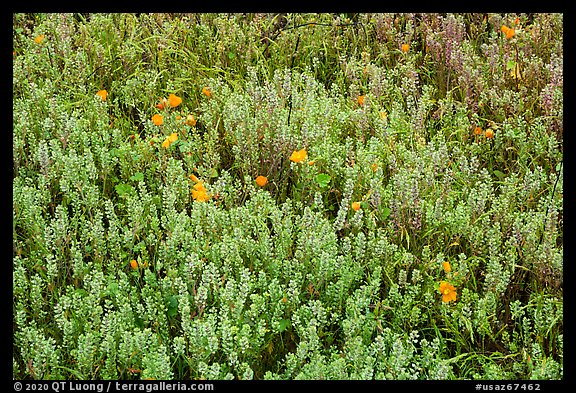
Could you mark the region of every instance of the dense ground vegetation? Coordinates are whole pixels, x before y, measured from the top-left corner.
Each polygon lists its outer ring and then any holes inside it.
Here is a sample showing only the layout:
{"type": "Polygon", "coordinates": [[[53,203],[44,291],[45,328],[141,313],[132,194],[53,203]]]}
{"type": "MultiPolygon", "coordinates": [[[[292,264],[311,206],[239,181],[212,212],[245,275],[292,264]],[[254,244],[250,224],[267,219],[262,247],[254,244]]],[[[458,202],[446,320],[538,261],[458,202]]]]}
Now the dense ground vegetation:
{"type": "Polygon", "coordinates": [[[22,379],[563,379],[563,14],[478,14],[13,14],[13,377],[22,379]]]}

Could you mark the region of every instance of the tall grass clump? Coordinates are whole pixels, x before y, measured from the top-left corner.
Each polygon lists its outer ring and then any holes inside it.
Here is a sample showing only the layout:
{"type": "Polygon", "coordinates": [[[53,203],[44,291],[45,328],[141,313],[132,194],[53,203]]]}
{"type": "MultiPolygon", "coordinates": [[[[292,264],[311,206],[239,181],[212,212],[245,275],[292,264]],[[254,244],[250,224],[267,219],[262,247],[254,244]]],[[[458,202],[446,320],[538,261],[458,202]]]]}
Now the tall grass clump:
{"type": "Polygon", "coordinates": [[[56,14],[13,14],[13,378],[25,379],[563,379],[563,14],[56,14]]]}

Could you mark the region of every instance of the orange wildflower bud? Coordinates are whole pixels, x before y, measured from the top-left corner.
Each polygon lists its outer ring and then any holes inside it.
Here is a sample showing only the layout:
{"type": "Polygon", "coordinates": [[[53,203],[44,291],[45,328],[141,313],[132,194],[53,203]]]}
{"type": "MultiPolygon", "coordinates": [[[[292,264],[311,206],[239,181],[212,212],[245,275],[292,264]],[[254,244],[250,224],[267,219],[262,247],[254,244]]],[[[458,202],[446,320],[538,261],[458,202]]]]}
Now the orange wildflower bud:
{"type": "Polygon", "coordinates": [[[477,126],[476,128],[475,126],[474,133],[475,135],[479,135],[483,132],[482,131],[481,127],[477,126]]]}
{"type": "Polygon", "coordinates": [[[363,106],[364,104],[365,99],[365,95],[361,95],[357,97],[357,101],[360,106],[363,106]]]}
{"type": "Polygon", "coordinates": [[[352,208],[354,211],[358,211],[361,207],[361,206],[360,202],[353,202],[352,204],[352,208]]]}
{"type": "Polygon", "coordinates": [[[37,44],[41,44],[45,38],[45,36],[46,35],[42,34],[40,35],[35,38],[34,37],[34,42],[37,44]]]}
{"type": "Polygon", "coordinates": [[[450,261],[445,261],[447,262],[443,262],[443,268],[446,273],[450,273],[451,271],[451,266],[449,262],[450,261]]]}
{"type": "Polygon", "coordinates": [[[494,135],[494,131],[490,128],[485,131],[485,136],[490,139],[491,137],[492,139],[494,135]]]}
{"type": "Polygon", "coordinates": [[[211,89],[208,87],[203,87],[202,89],[202,93],[208,97],[211,97],[211,89]]]}
{"type": "Polygon", "coordinates": [[[134,260],[134,259],[130,261],[130,265],[133,269],[137,269],[138,268],[138,264],[136,260],[134,260]]]}
{"type": "Polygon", "coordinates": [[[403,53],[407,53],[409,50],[409,44],[402,44],[401,49],[403,53]]]}
{"type": "Polygon", "coordinates": [[[168,100],[167,102],[166,98],[160,98],[160,99],[159,103],[154,106],[157,108],[163,110],[166,106],[168,104],[168,100]]]}

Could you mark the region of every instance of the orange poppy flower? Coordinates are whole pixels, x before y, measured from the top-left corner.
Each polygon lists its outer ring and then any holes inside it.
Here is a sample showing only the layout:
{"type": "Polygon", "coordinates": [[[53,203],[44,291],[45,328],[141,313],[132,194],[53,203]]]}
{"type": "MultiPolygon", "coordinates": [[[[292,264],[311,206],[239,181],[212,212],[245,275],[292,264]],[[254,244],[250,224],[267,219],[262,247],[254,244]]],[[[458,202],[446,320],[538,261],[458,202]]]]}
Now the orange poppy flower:
{"type": "Polygon", "coordinates": [[[360,106],[363,106],[364,104],[365,99],[365,95],[361,95],[357,97],[357,101],[360,106]]]}
{"type": "Polygon", "coordinates": [[[476,128],[475,126],[474,133],[475,135],[479,135],[482,134],[482,130],[481,127],[477,126],[476,128]]]}
{"type": "Polygon", "coordinates": [[[409,50],[409,46],[410,48],[409,44],[402,44],[401,48],[402,52],[407,53],[409,50]]]}
{"type": "Polygon", "coordinates": [[[210,197],[207,193],[202,191],[192,190],[192,195],[194,200],[200,202],[205,202],[209,200],[210,198],[210,197]]]}
{"type": "Polygon", "coordinates": [[[169,94],[168,101],[171,107],[176,107],[182,103],[182,98],[179,97],[173,94],[169,94]]]}
{"type": "Polygon", "coordinates": [[[302,149],[298,151],[293,151],[293,152],[290,157],[290,160],[296,163],[300,163],[301,162],[307,157],[307,153],[306,149],[302,149]]]}
{"type": "Polygon", "coordinates": [[[352,204],[352,208],[354,211],[358,211],[361,207],[361,206],[360,202],[353,202],[352,204]]]}
{"type": "Polygon", "coordinates": [[[37,44],[41,44],[45,38],[45,36],[46,35],[42,34],[40,35],[35,38],[34,37],[34,42],[37,44]]]}
{"type": "Polygon", "coordinates": [[[204,186],[202,181],[200,181],[198,182],[193,187],[193,189],[199,192],[206,192],[206,190],[205,186],[204,186]]]}
{"type": "Polygon", "coordinates": [[[202,193],[196,200],[198,200],[200,202],[205,202],[209,200],[210,200],[211,197],[206,193],[202,193]]]}
{"type": "Polygon", "coordinates": [[[99,90],[96,94],[96,95],[100,96],[103,101],[107,101],[106,100],[108,94],[106,90],[99,90]]]}
{"type": "Polygon", "coordinates": [[[504,25],[502,25],[501,30],[505,35],[506,37],[506,39],[508,39],[512,38],[515,34],[515,30],[504,25]]]}
{"type": "Polygon", "coordinates": [[[176,133],[172,133],[171,135],[166,138],[162,144],[162,145],[164,148],[168,148],[171,144],[177,140],[178,140],[178,134],[176,133]]]}
{"type": "Polygon", "coordinates": [[[263,187],[266,183],[267,185],[267,177],[259,175],[255,180],[258,186],[263,187]]]}
{"type": "Polygon", "coordinates": [[[208,97],[211,97],[211,89],[208,87],[203,87],[202,89],[202,93],[208,97]]]}
{"type": "Polygon", "coordinates": [[[447,262],[443,262],[443,268],[446,273],[450,273],[451,271],[451,266],[449,262],[450,261],[445,261],[447,262]]]}
{"type": "Polygon", "coordinates": [[[456,288],[449,283],[445,281],[441,281],[438,289],[439,291],[442,295],[442,301],[446,303],[452,301],[456,301],[456,288]]]}
{"type": "Polygon", "coordinates": [[[207,193],[206,189],[203,184],[204,183],[200,181],[195,185],[194,185],[192,190],[191,191],[194,200],[198,201],[199,202],[203,202],[207,201],[211,198],[210,197],[207,193]]]}
{"type": "Polygon", "coordinates": [[[162,116],[158,114],[154,114],[156,115],[152,116],[152,120],[155,125],[159,126],[163,124],[163,116],[162,116]]]}
{"type": "Polygon", "coordinates": [[[137,269],[138,268],[138,264],[136,260],[134,260],[134,259],[130,261],[130,265],[133,269],[137,269]]]}
{"type": "Polygon", "coordinates": [[[490,139],[491,138],[494,136],[494,131],[490,128],[485,131],[485,136],[490,139]]]}
{"type": "Polygon", "coordinates": [[[170,142],[171,143],[176,142],[174,141],[178,140],[178,134],[176,133],[172,133],[168,138],[168,139],[170,142]]]}
{"type": "Polygon", "coordinates": [[[186,118],[186,124],[189,126],[195,126],[196,124],[196,120],[193,115],[189,114],[186,118]]]}

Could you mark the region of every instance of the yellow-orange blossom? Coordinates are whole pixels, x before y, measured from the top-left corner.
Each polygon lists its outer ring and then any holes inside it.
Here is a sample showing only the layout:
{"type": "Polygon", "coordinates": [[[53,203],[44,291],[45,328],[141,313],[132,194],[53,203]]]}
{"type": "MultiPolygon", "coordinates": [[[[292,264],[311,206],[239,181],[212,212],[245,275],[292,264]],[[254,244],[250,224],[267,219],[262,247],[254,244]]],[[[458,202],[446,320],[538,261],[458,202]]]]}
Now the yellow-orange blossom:
{"type": "Polygon", "coordinates": [[[259,175],[255,180],[258,186],[263,187],[266,183],[267,185],[267,177],[259,175]]]}
{"type": "Polygon", "coordinates": [[[293,152],[290,157],[290,160],[296,163],[300,163],[301,162],[306,158],[307,154],[307,153],[306,149],[301,149],[301,150],[293,152]]]}
{"type": "Polygon", "coordinates": [[[442,301],[446,303],[452,301],[456,301],[456,288],[449,283],[445,281],[441,281],[438,289],[439,291],[442,295],[442,301]]]}

